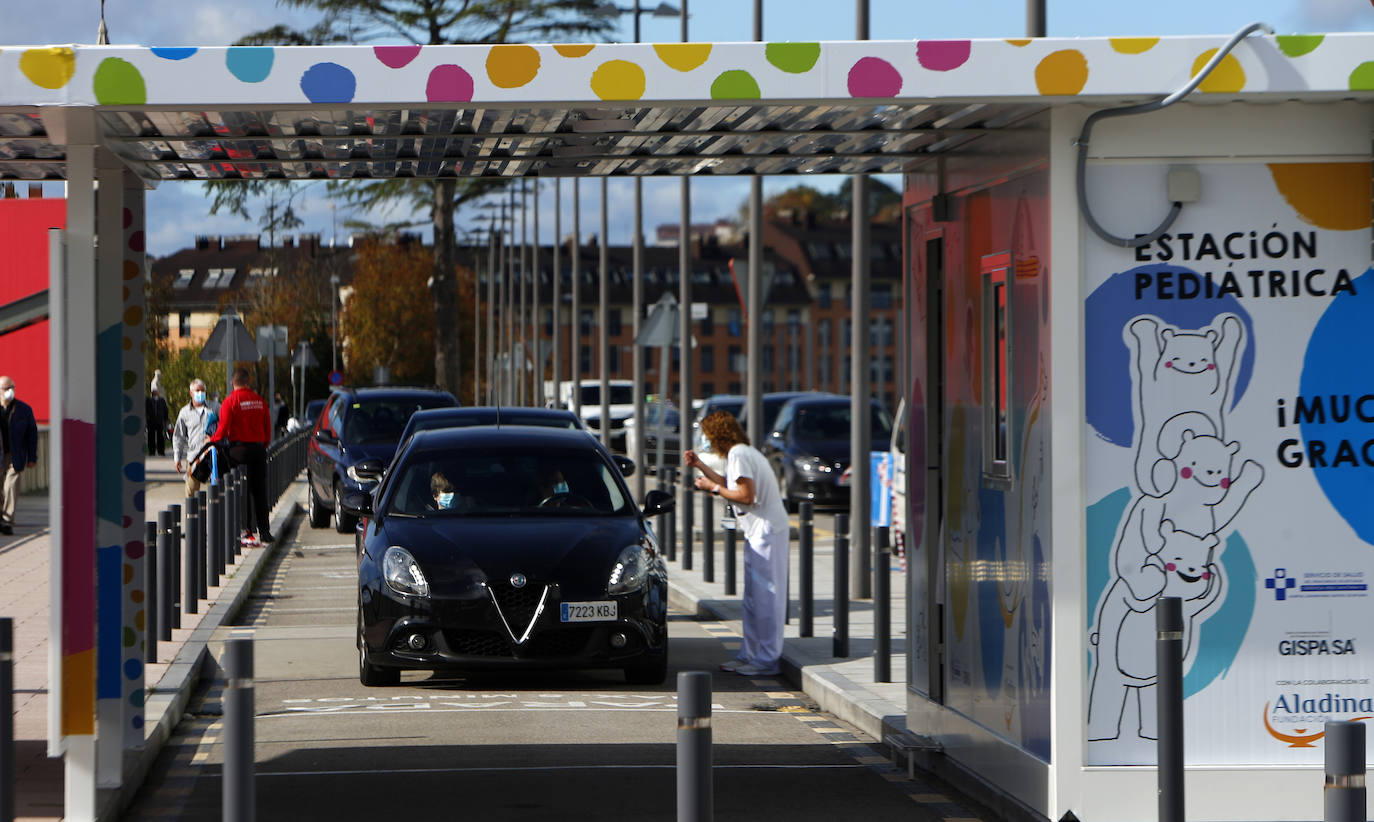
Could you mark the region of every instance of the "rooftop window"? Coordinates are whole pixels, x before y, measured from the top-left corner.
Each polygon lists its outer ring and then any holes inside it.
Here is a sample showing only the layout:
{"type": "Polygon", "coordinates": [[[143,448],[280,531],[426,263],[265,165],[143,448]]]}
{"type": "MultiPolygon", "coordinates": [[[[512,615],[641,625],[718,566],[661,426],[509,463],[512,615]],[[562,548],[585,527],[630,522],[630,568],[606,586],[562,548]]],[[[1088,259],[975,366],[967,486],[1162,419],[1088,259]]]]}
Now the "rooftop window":
{"type": "Polygon", "coordinates": [[[180,269],[177,277],[173,284],[173,289],[184,289],[189,288],[194,277],[195,273],[195,269],[180,269]]]}

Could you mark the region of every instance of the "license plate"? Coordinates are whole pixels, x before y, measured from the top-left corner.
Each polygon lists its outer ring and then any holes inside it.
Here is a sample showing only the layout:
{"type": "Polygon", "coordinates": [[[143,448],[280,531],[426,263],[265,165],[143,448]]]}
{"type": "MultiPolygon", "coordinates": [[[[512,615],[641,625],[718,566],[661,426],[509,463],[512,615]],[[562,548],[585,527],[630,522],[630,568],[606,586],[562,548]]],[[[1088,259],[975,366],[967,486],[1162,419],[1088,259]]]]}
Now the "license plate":
{"type": "Polygon", "coordinates": [[[617,601],[594,601],[592,602],[561,602],[561,622],[586,622],[613,621],[618,618],[617,601]]]}

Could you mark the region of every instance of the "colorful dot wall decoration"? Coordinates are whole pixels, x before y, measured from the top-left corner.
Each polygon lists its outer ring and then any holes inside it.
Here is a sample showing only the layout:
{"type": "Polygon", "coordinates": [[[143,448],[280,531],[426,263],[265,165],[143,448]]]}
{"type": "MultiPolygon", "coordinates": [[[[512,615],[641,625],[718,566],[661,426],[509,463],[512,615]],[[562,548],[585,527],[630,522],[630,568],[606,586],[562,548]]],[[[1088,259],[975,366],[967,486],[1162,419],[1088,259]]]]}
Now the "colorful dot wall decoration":
{"type": "Polygon", "coordinates": [[[356,90],[356,78],[350,70],[336,63],[322,62],[311,66],[302,76],[300,82],[301,90],[312,103],[344,103],[351,102],[356,90]]]}
{"type": "Polygon", "coordinates": [[[970,57],[972,43],[968,40],[952,40],[948,41],[932,40],[924,40],[917,43],[917,55],[919,64],[925,69],[933,71],[949,71],[964,65],[970,57]]]}
{"type": "Polygon", "coordinates": [[[1374,61],[1361,63],[1349,75],[1349,89],[1353,91],[1367,91],[1374,90],[1374,61]]]}
{"type": "Polygon", "coordinates": [[[592,44],[574,44],[570,45],[555,45],[554,48],[559,55],[566,58],[577,58],[585,56],[590,53],[596,47],[592,44]]]}
{"type": "Polygon", "coordinates": [[[1124,54],[1141,54],[1148,51],[1158,44],[1160,37],[1123,37],[1109,39],[1113,51],[1124,54]]]}
{"type": "Polygon", "coordinates": [[[1005,42],[1015,47],[1021,48],[1029,45],[1033,40],[1029,38],[1017,38],[1013,39],[1007,39],[1005,42]]]}
{"type": "Polygon", "coordinates": [[[146,86],[142,75],[134,65],[120,58],[110,57],[101,61],[93,77],[92,86],[97,102],[103,105],[141,105],[147,102],[146,86]]]}
{"type": "Polygon", "coordinates": [[[426,85],[426,100],[432,102],[468,102],[472,100],[474,89],[473,77],[466,70],[456,65],[448,64],[435,67],[430,73],[426,85]]]}
{"type": "Polygon", "coordinates": [[[864,57],[855,63],[848,75],[848,91],[853,98],[891,98],[900,93],[902,86],[902,76],[888,61],[875,57],[864,57]]]}
{"type": "Polygon", "coordinates": [[[194,55],[199,49],[192,47],[190,48],[154,48],[150,49],[154,55],[165,60],[178,61],[186,59],[194,55]]]}
{"type": "Polygon", "coordinates": [[[674,70],[681,72],[687,72],[699,67],[706,62],[712,51],[712,43],[666,43],[653,45],[655,52],[663,63],[674,70]]]}
{"type": "Polygon", "coordinates": [[[643,97],[646,83],[644,70],[637,64],[623,60],[613,60],[602,64],[592,75],[590,83],[593,91],[601,100],[637,100],[643,97]]]}
{"type": "Polygon", "coordinates": [[[269,47],[235,47],[228,50],[226,54],[226,67],[239,80],[246,83],[258,83],[267,79],[271,72],[274,61],[274,49],[269,47]]]}
{"type": "Polygon", "coordinates": [[[1325,35],[1280,35],[1275,38],[1280,51],[1286,56],[1291,58],[1304,56],[1316,50],[1325,39],[1325,35]]]}
{"type": "Polygon", "coordinates": [[[75,53],[71,48],[63,47],[29,49],[23,52],[19,61],[20,70],[32,83],[43,88],[52,89],[63,88],[71,79],[75,71],[75,53]]]}
{"type": "Polygon", "coordinates": [[[1080,51],[1071,49],[1056,51],[1046,56],[1037,66],[1035,72],[1036,87],[1041,95],[1075,95],[1081,92],[1086,84],[1089,75],[1089,71],[1086,59],[1080,51]]]}
{"type": "Polygon", "coordinates": [[[389,68],[395,69],[404,67],[414,60],[420,53],[422,47],[418,45],[406,45],[404,46],[377,46],[373,49],[378,61],[389,68]]]}
{"type": "Polygon", "coordinates": [[[540,55],[534,47],[526,45],[496,45],[490,49],[486,62],[486,68],[489,79],[494,86],[507,89],[522,87],[534,80],[540,68],[540,55]]]}
{"type": "Polygon", "coordinates": [[[760,91],[756,80],[748,72],[741,70],[731,70],[720,74],[711,85],[711,99],[759,99],[760,91]]]}
{"type": "MultiPolygon", "coordinates": [[[[1233,54],[1228,54],[1197,88],[1204,93],[1231,93],[1240,91],[1245,86],[1246,78],[1240,63],[1233,54]]],[[[1194,77],[1217,52],[1217,49],[1211,49],[1199,55],[1193,63],[1192,73],[1194,77]]]]}
{"type": "Polygon", "coordinates": [[[770,64],[782,71],[795,74],[807,73],[816,65],[821,53],[820,42],[781,42],[768,44],[765,48],[765,57],[770,64]]]}

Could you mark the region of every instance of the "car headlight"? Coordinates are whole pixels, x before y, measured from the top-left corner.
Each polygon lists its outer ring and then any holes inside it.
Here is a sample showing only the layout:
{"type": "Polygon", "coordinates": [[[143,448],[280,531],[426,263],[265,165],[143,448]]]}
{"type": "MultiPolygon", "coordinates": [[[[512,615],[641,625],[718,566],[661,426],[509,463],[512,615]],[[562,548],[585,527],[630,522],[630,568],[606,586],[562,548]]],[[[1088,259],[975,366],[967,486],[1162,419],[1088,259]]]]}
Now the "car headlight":
{"type": "Polygon", "coordinates": [[[613,594],[622,594],[634,591],[642,587],[647,577],[651,564],[649,552],[643,546],[633,545],[624,549],[620,554],[613,568],[608,581],[608,593],[613,594]]]}
{"type": "Polygon", "coordinates": [[[385,552],[382,563],[384,579],[390,588],[400,593],[420,597],[430,597],[430,587],[416,560],[410,552],[398,546],[392,546],[385,552]]]}
{"type": "Polygon", "coordinates": [[[831,465],[823,462],[818,457],[801,457],[794,460],[794,464],[797,469],[805,473],[828,473],[833,470],[831,465]]]}

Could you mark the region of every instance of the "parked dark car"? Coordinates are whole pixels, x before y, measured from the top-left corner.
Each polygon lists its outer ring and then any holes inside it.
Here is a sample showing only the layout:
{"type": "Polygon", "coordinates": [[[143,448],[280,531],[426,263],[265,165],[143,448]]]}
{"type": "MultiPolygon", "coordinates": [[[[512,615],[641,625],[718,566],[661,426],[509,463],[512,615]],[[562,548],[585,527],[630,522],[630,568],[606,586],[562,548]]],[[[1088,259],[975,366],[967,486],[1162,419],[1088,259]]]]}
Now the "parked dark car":
{"type": "MultiPolygon", "coordinates": [[[[599,444],[599,440],[572,411],[564,409],[525,407],[476,406],[429,409],[415,412],[399,440],[402,444],[413,432],[443,428],[483,426],[526,426],[545,427],[582,431],[599,444]]],[[[611,453],[611,458],[624,476],[632,476],[636,469],[636,463],[627,456],[611,453]]]]}
{"type": "Polygon", "coordinates": [[[652,684],[665,680],[668,660],[667,571],[647,518],[673,509],[673,498],[664,491],[650,490],[640,511],[606,450],[582,432],[515,426],[438,429],[418,432],[406,442],[375,494],[351,493],[344,503],[362,518],[358,610],[359,678],[365,686],[395,684],[405,669],[460,671],[487,668],[621,668],[631,683],[652,684]]]}
{"type": "MultiPolygon", "coordinates": [[[[822,396],[827,396],[822,392],[773,392],[765,393],[762,398],[763,425],[760,430],[766,433],[775,430],[775,423],[782,408],[788,401],[799,398],[822,396]]],[[[748,430],[748,409],[747,402],[736,415],[746,431],[748,430]]]]}
{"type": "MultiPolygon", "coordinates": [[[[791,400],[783,405],[760,450],[767,456],[774,469],[785,505],[792,512],[800,500],[812,500],[819,504],[848,505],[850,488],[841,482],[841,477],[851,460],[851,399],[841,395],[810,395],[791,400]]],[[[881,451],[886,448],[891,435],[891,419],[875,401],[871,407],[871,438],[881,451]]]]}
{"type": "Polygon", "coordinates": [[[312,527],[324,528],[333,515],[338,533],[353,533],[357,520],[340,505],[343,494],[351,490],[367,490],[374,487],[385,466],[390,463],[410,416],[420,409],[457,406],[457,401],[449,392],[430,388],[379,387],[340,389],[332,394],[312,430],[307,462],[309,520],[312,527]]]}

